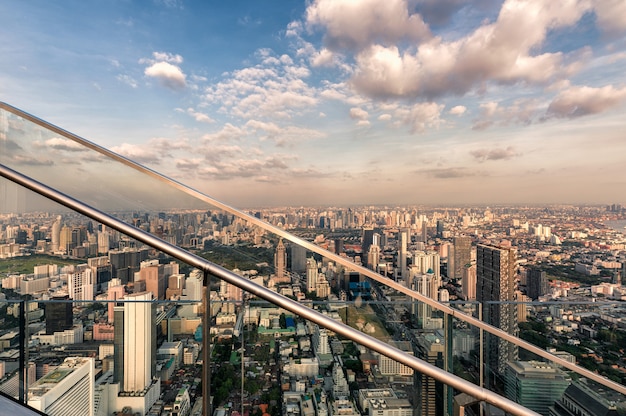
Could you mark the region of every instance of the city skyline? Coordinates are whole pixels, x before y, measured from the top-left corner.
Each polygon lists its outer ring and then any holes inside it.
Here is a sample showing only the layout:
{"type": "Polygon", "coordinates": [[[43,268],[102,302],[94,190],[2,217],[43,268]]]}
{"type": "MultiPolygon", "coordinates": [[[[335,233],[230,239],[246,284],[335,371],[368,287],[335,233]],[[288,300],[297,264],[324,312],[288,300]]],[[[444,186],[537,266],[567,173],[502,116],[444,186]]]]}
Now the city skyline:
{"type": "MultiPolygon", "coordinates": [[[[169,0],[149,4],[77,2],[35,5],[12,1],[0,4],[0,33],[5,40],[0,47],[0,99],[235,206],[398,204],[462,204],[613,203],[626,182],[622,164],[626,143],[620,136],[626,92],[624,80],[626,4],[614,1],[572,1],[556,4],[546,1],[482,1],[471,4],[455,1],[314,1],[287,5],[240,1],[237,6],[169,0]]],[[[44,143],[52,149],[64,147],[63,139],[44,143]]]]}

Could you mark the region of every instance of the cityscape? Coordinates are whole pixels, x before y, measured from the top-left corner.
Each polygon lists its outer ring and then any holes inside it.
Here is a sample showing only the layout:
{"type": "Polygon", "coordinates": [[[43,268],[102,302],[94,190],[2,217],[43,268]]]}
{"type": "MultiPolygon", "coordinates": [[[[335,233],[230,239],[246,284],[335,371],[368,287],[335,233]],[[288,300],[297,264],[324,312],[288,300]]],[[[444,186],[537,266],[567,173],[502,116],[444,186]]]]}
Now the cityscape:
{"type": "Polygon", "coordinates": [[[66,0],[59,2],[4,0],[0,1],[0,375],[0,414],[71,416],[626,416],[626,215],[624,157],[626,153],[626,0],[330,0],[209,2],[201,0],[66,0]]]}
{"type": "MultiPolygon", "coordinates": [[[[0,215],[0,271],[3,305],[0,391],[18,397],[18,305],[10,300],[28,299],[28,404],[49,414],[69,414],[69,408],[92,415],[174,415],[201,414],[203,274],[88,218],[69,212],[6,213],[0,215]]],[[[619,203],[606,206],[403,207],[398,206],[262,208],[245,212],[378,273],[424,295],[476,316],[480,307],[486,322],[624,385],[626,365],[621,356],[625,310],[620,304],[626,294],[620,280],[626,273],[626,211],[619,203]]],[[[219,210],[117,213],[117,218],[202,256],[268,288],[292,298],[424,360],[494,390],[543,415],[565,415],[570,396],[586,398],[579,406],[619,413],[626,409],[624,398],[500,339],[485,337],[462,321],[449,322],[440,312],[316,254],[219,210]],[[484,374],[480,375],[480,350],[484,350],[484,374]]],[[[436,415],[451,414],[452,391],[404,365],[340,337],[222,281],[210,282],[212,405],[216,415],[264,414],[277,415],[436,415]]],[[[484,408],[484,414],[500,414],[497,409],[484,408]]]]}

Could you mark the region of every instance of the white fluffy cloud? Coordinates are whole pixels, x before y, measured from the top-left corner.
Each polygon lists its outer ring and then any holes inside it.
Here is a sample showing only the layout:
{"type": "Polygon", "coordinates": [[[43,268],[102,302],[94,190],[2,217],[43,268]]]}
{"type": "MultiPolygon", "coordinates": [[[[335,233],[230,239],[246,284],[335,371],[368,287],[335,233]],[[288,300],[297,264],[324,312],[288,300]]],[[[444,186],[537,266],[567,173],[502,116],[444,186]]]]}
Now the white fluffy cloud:
{"type": "Polygon", "coordinates": [[[347,0],[315,0],[306,10],[306,22],[309,27],[322,27],[325,31],[325,41],[331,49],[339,48],[360,49],[374,42],[390,44],[400,41],[417,41],[430,36],[429,30],[419,14],[410,14],[408,10],[408,4],[406,0],[361,0],[357,1],[347,0]]]}
{"type": "Polygon", "coordinates": [[[453,107],[449,110],[449,114],[454,115],[461,115],[465,113],[467,109],[465,106],[460,105],[458,106],[453,107]]]}
{"type": "Polygon", "coordinates": [[[165,87],[175,90],[184,88],[186,85],[186,76],[178,66],[165,62],[157,62],[145,69],[144,74],[149,77],[155,78],[165,87]]]}
{"type": "Polygon", "coordinates": [[[372,43],[362,48],[356,55],[356,71],[353,82],[359,91],[375,97],[411,97],[424,96],[432,98],[449,93],[464,94],[488,81],[506,84],[521,82],[528,83],[546,83],[567,75],[577,68],[568,66],[566,56],[559,52],[537,52],[545,39],[548,31],[568,26],[576,22],[591,8],[587,1],[570,0],[565,2],[554,2],[550,0],[508,0],[503,5],[497,20],[492,23],[485,23],[463,38],[449,41],[437,37],[418,45],[415,51],[410,48],[402,49],[397,46],[372,43]]]}
{"type": "Polygon", "coordinates": [[[550,104],[547,110],[547,117],[566,118],[572,118],[599,113],[615,107],[626,101],[626,88],[617,89],[612,86],[607,86],[600,88],[596,88],[584,86],[575,86],[561,92],[550,104]]]}
{"type": "Polygon", "coordinates": [[[144,69],[144,74],[149,77],[156,79],[164,86],[171,89],[176,90],[182,89],[186,87],[186,76],[180,67],[183,61],[183,57],[177,54],[172,54],[164,52],[153,52],[153,58],[145,58],[140,60],[139,63],[149,65],[144,69]]]}

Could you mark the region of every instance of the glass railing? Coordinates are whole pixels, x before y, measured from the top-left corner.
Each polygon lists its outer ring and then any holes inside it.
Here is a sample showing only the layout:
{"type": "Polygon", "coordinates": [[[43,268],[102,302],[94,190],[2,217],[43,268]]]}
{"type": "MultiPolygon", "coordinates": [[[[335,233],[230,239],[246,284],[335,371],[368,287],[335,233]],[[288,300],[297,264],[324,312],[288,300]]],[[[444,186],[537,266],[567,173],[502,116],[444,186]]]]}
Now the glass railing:
{"type": "MultiPolygon", "coordinates": [[[[373,349],[367,338],[355,341],[293,312],[267,302],[267,292],[249,291],[200,270],[196,261],[184,261],[110,226],[58,205],[4,178],[0,178],[0,223],[3,233],[0,272],[7,295],[3,350],[6,374],[16,396],[28,402],[32,381],[42,377],[30,363],[48,357],[61,369],[65,351],[94,360],[94,408],[111,410],[116,397],[123,403],[153,402],[155,413],[176,405],[203,408],[197,397],[212,396],[213,411],[264,412],[277,414],[321,412],[353,414],[386,409],[420,409],[421,414],[453,414],[456,406],[476,407],[487,401],[482,395],[472,400],[458,396],[461,392],[373,349]],[[201,340],[210,334],[210,371],[200,374],[197,363],[204,363],[201,343],[187,345],[195,361],[154,383],[139,382],[143,387],[135,392],[124,376],[133,360],[116,358],[115,334],[133,323],[115,325],[117,307],[120,322],[125,322],[122,294],[148,291],[161,300],[149,303],[155,336],[154,349],[165,341],[201,340]],[[44,323],[47,316],[64,313],[44,306],[72,304],[73,319],[78,314],[83,329],[48,330],[44,323]],[[204,297],[203,283],[210,285],[209,317],[203,315],[204,307],[196,302],[204,297]],[[50,300],[66,291],[74,299],[89,298],[88,302],[50,300]],[[98,344],[98,351],[67,346],[82,338],[78,345],[98,344]],[[96,325],[98,337],[114,337],[112,358],[110,340],[94,340],[96,325]],[[92,289],[79,283],[91,273],[92,289]],[[204,379],[211,379],[211,389],[201,386],[204,379]],[[167,285],[158,283],[167,274],[167,285]]],[[[602,389],[624,391],[619,358],[619,326],[605,323],[608,315],[599,312],[620,304],[558,304],[565,309],[558,326],[551,304],[498,304],[500,310],[514,309],[518,321],[527,316],[513,333],[537,347],[532,352],[500,337],[498,331],[482,324],[494,308],[470,301],[441,304],[359,265],[359,258],[346,246],[340,256],[325,250],[360,237],[363,227],[344,228],[341,238],[320,237],[303,212],[269,213],[261,210],[246,214],[5,105],[0,112],[0,164],[72,197],[139,230],[233,272],[238,276],[302,305],[447,372],[545,414],[545,403],[562,393],[561,387],[588,375],[610,380],[602,389]],[[526,380],[539,404],[526,402],[526,380]],[[301,218],[300,227],[289,216],[301,218]],[[597,308],[597,315],[582,313],[597,308]],[[289,223],[293,233],[284,231],[289,223]]],[[[151,381],[162,364],[157,358],[149,360],[151,381]]],[[[117,346],[118,355],[127,347],[117,346]]]]}

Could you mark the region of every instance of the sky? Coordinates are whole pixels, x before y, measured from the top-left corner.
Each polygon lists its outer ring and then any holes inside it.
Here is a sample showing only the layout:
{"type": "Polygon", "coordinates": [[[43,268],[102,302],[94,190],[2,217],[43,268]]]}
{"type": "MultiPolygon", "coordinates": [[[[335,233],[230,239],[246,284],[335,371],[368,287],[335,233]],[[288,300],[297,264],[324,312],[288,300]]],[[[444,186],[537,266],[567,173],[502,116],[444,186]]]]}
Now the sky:
{"type": "Polygon", "coordinates": [[[0,100],[123,155],[231,205],[241,208],[278,205],[450,204],[626,203],[626,3],[622,0],[324,0],[298,1],[66,0],[62,2],[7,0],[0,1],[0,100]]]}

